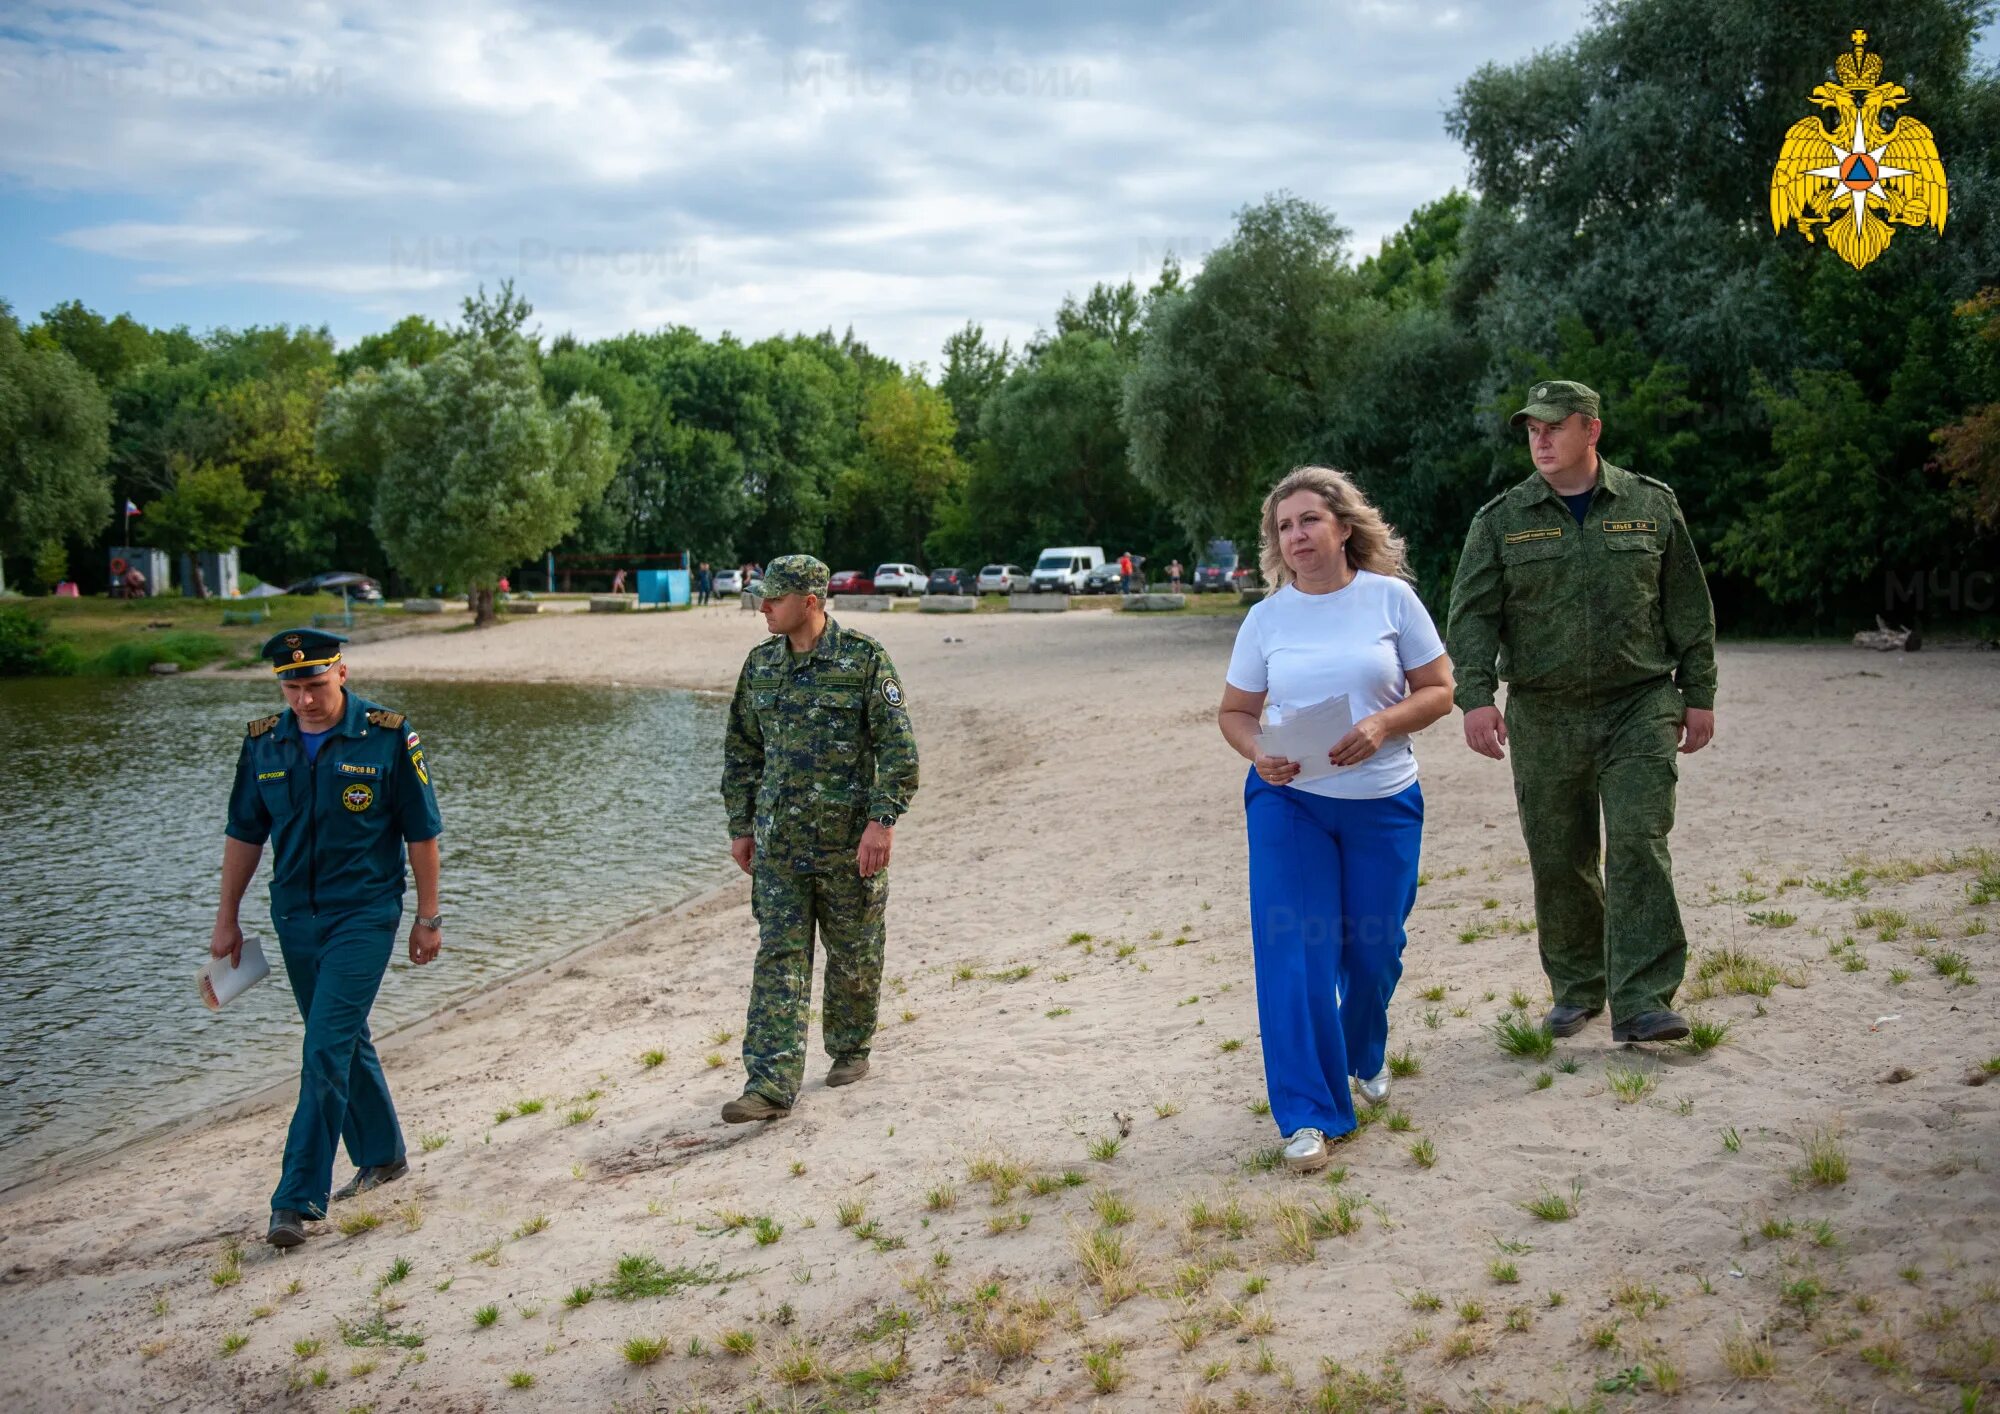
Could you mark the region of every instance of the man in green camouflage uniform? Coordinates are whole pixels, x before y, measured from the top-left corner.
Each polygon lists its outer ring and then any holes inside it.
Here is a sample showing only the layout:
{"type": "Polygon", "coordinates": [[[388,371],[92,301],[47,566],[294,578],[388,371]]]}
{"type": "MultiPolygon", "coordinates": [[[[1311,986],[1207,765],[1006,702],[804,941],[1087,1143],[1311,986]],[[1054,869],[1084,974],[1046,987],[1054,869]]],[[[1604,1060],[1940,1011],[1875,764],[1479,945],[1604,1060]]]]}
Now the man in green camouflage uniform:
{"type": "Polygon", "coordinates": [[[1680,753],[1697,751],[1713,737],[1716,682],[1713,610],[1697,555],[1673,491],[1663,483],[1599,459],[1599,399],[1583,384],[1553,380],[1536,384],[1513,426],[1527,425],[1537,473],[1488,502],[1472,521],[1451,594],[1448,641],[1469,748],[1499,760],[1511,739],[1516,799],[1533,876],[1542,961],[1555,1002],[1544,1023],[1558,1036],[1577,1033],[1610,1000],[1616,1041],[1673,1040],[1688,1033],[1671,1004],[1685,972],[1686,941],[1673,884],[1669,851],[1680,753]],[[1504,719],[1493,705],[1498,680],[1510,683],[1504,719]],[[1600,809],[1605,847],[1600,878],[1600,809]]]}
{"type": "Polygon", "coordinates": [[[809,555],[787,555],[772,561],[763,579],[762,611],[773,636],[750,651],[739,678],[726,728],[722,790],[736,863],[752,876],[752,905],[761,932],[743,1045],[747,1088],[721,1112],[730,1123],[787,1116],[803,1081],[815,927],[827,953],[822,1031],[833,1065],[826,1080],[831,1087],[853,1083],[867,1074],[884,960],[888,862],[897,818],[906,811],[919,783],[917,752],[902,688],[886,650],[872,638],[840,627],[823,612],[829,567],[809,555]]]}

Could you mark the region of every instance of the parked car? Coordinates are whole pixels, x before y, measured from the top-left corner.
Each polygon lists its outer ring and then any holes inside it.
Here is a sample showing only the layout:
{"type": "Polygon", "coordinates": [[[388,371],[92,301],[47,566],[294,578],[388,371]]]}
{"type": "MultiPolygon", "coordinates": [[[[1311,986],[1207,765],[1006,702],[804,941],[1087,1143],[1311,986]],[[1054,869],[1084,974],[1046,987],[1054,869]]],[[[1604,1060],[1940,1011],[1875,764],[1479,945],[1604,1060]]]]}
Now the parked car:
{"type": "Polygon", "coordinates": [[[831,575],[828,588],[829,595],[872,595],[877,592],[873,579],[865,572],[856,570],[842,570],[831,575]]]}
{"type": "Polygon", "coordinates": [[[920,593],[925,589],[926,579],[923,571],[914,564],[899,562],[883,564],[877,567],[872,577],[878,594],[889,595],[910,595],[920,593]]]}
{"type": "Polygon", "coordinates": [[[1081,591],[1090,572],[1104,564],[1105,557],[1101,546],[1056,546],[1043,549],[1031,577],[1030,588],[1034,593],[1049,592],[1072,593],[1081,591]]]}
{"type": "Polygon", "coordinates": [[[743,585],[741,572],[736,569],[725,569],[714,572],[712,593],[716,596],[738,594],[742,591],[743,585]]]}
{"type": "Polygon", "coordinates": [[[967,595],[975,593],[972,575],[967,570],[955,567],[931,569],[925,589],[925,595],[941,595],[952,596],[967,595]]]}
{"type": "Polygon", "coordinates": [[[344,592],[352,599],[373,602],[381,601],[383,596],[379,583],[370,577],[354,572],[323,572],[291,585],[288,593],[305,595],[323,593],[338,595],[344,592]]]}
{"type": "MultiPolygon", "coordinates": [[[[1086,577],[1082,592],[1086,594],[1123,593],[1123,588],[1119,562],[1111,561],[1091,571],[1086,577]]],[[[1144,585],[1143,563],[1145,557],[1133,555],[1135,590],[1144,585]]]]}
{"type": "Polygon", "coordinates": [[[1024,586],[1028,578],[1027,573],[1018,566],[1011,564],[990,564],[981,568],[975,585],[978,593],[1011,593],[1024,586]]]}
{"type": "Polygon", "coordinates": [[[1248,581],[1249,569],[1240,565],[1234,542],[1226,540],[1217,540],[1209,543],[1190,580],[1189,589],[1193,592],[1233,592],[1248,581]]]}

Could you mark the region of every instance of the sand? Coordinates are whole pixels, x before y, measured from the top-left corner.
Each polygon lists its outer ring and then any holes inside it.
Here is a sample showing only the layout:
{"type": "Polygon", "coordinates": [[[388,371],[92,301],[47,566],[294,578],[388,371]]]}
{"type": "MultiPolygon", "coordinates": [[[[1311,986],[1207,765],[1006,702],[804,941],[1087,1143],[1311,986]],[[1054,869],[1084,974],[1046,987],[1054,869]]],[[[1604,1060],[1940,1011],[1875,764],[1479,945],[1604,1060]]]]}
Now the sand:
{"type": "MultiPolygon", "coordinates": [[[[1417,740],[1428,807],[1424,883],[1392,1019],[1392,1047],[1421,1066],[1320,1177],[1272,1172],[1246,923],[1242,771],[1212,723],[1234,620],[1097,615],[854,618],[894,653],[921,739],[923,786],[896,838],[883,1024],[868,1080],[831,1092],[818,1048],[795,1116],[771,1127],[724,1127],[717,1109],[741,1087],[737,1050],[755,934],[742,878],[388,1041],[384,1056],[412,1148],[413,1176],[335,1213],[380,1218],[281,1255],[260,1241],[289,1104],[255,1104],[199,1130],[148,1140],[0,1207],[0,1409],[473,1409],[1557,1407],[1677,1394],[1680,1407],[1959,1409],[1959,1385],[2000,1380],[2000,1084],[1977,1085],[2000,1050],[2000,903],[1976,902],[1977,851],[2000,845],[2000,654],[1725,647],[1718,741],[1685,763],[1674,857],[1697,958],[1735,948],[1780,971],[1769,995],[1720,994],[1686,1008],[1730,1029],[1712,1051],[1614,1047],[1602,1019],[1543,1062],[1504,1055],[1489,1028],[1515,992],[1546,1006],[1507,768],[1466,752],[1455,715],[1417,740]],[[661,1296],[617,1299],[613,1270],[627,1254],[706,1279],[661,1296]],[[1547,1192],[1575,1196],[1575,1216],[1546,1222],[1522,1206],[1547,1192]],[[665,1340],[655,1364],[627,1362],[632,1337],[665,1340]],[[1945,951],[1968,959],[1970,985],[1939,975],[1945,951]],[[1816,1133],[1847,1169],[1806,1166],[1816,1133]],[[371,1329],[422,1345],[354,1346],[371,1329]]],[[[729,688],[761,621],[733,608],[686,614],[545,618],[356,647],[355,680],[419,674],[729,688]]]]}

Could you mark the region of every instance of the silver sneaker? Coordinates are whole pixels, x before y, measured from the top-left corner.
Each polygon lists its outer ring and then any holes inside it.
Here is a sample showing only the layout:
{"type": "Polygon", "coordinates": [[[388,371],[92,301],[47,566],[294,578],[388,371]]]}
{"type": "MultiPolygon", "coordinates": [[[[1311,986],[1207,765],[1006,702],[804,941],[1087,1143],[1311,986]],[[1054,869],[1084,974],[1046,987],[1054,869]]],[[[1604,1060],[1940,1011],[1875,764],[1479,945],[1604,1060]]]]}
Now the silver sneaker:
{"type": "Polygon", "coordinates": [[[1357,1081],[1358,1087],[1363,1095],[1370,1103],[1380,1105],[1389,1096],[1391,1073],[1385,1061],[1383,1069],[1375,1076],[1357,1081]]]}
{"type": "Polygon", "coordinates": [[[1284,1159],[1287,1167],[1295,1171],[1308,1172],[1323,1166],[1331,1156],[1323,1131],[1312,1127],[1303,1127],[1293,1134],[1284,1150],[1284,1159]]]}

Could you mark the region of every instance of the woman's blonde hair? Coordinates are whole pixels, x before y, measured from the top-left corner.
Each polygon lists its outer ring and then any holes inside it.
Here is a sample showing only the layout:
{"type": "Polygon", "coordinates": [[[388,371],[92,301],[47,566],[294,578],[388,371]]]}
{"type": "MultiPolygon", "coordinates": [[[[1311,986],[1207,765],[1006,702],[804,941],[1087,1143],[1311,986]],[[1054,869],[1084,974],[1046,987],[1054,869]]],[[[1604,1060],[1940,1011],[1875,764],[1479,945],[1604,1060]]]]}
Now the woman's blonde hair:
{"type": "Polygon", "coordinates": [[[1407,566],[1405,542],[1345,473],[1327,466],[1309,465],[1295,468],[1276,485],[1263,501],[1260,537],[1260,569],[1266,585],[1275,590],[1291,582],[1294,577],[1284,562],[1277,529],[1277,507],[1286,499],[1304,490],[1317,494],[1337,520],[1350,531],[1345,550],[1351,567],[1409,580],[1413,578],[1407,566]]]}

